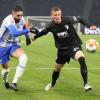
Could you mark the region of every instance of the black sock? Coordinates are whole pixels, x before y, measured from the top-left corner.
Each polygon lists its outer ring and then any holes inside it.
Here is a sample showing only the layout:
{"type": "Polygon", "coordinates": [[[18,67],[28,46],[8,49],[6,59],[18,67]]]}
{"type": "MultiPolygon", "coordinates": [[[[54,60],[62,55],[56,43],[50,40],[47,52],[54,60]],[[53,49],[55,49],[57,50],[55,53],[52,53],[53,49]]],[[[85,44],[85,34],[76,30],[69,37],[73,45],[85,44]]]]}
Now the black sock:
{"type": "Polygon", "coordinates": [[[59,73],[61,72],[57,72],[54,70],[52,74],[52,85],[53,87],[56,83],[56,81],[59,77],[59,73]]]}
{"type": "Polygon", "coordinates": [[[84,83],[84,85],[87,84],[87,67],[85,62],[85,58],[84,57],[80,57],[79,60],[81,73],[84,83]]]}

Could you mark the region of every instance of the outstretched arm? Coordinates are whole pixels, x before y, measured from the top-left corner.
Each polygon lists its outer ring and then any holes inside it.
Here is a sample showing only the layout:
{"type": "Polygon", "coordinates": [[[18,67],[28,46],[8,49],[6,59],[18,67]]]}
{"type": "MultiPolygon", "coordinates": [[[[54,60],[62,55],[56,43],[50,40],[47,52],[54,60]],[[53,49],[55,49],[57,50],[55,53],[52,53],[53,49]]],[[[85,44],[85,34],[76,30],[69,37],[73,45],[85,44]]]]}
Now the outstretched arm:
{"type": "Polygon", "coordinates": [[[25,28],[26,29],[20,30],[18,30],[15,26],[11,24],[11,25],[8,26],[8,29],[13,37],[17,37],[18,36],[23,35],[29,32],[29,30],[25,28]]]}
{"type": "Polygon", "coordinates": [[[92,30],[96,30],[96,26],[94,24],[92,25],[93,24],[88,24],[86,21],[81,18],[78,18],[79,22],[81,23],[88,28],[90,28],[92,30]]]}
{"type": "Polygon", "coordinates": [[[32,28],[31,27],[30,32],[33,33],[32,41],[33,40],[34,40],[42,36],[46,35],[49,31],[49,29],[47,27],[45,28],[41,31],[40,31],[36,28],[32,28]]]}
{"type": "Polygon", "coordinates": [[[87,27],[88,28],[95,30],[97,28],[95,27],[97,26],[90,24],[82,18],[80,17],[74,16],[69,20],[73,23],[80,23],[87,27]]]}

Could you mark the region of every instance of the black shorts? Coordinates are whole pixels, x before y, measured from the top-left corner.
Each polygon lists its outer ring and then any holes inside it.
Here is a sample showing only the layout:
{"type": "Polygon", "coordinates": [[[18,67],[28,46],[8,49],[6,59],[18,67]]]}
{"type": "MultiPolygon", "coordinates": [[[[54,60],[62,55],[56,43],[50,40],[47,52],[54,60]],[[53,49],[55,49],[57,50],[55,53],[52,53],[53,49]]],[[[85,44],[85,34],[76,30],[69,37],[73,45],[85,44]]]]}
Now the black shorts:
{"type": "Polygon", "coordinates": [[[82,52],[82,50],[81,46],[74,46],[70,47],[66,49],[62,50],[58,50],[57,53],[56,63],[61,64],[65,64],[66,62],[69,63],[71,58],[75,59],[74,58],[75,54],[78,50],[81,50],[82,52]]]}

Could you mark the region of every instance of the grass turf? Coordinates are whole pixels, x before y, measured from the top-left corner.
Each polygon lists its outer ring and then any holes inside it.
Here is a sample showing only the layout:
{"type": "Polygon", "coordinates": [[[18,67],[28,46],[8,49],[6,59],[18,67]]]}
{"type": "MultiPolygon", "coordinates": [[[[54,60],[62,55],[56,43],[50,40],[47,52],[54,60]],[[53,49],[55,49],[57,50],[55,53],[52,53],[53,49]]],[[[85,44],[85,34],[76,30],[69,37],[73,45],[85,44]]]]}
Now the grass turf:
{"type": "MultiPolygon", "coordinates": [[[[100,96],[100,62],[99,64],[100,58],[100,51],[98,48],[97,52],[93,53],[89,53],[85,50],[84,45],[85,45],[85,41],[90,38],[94,38],[95,39],[100,43],[100,36],[98,35],[82,35],[81,38],[83,42],[83,51],[86,57],[86,59],[88,67],[88,77],[89,83],[93,86],[93,90],[89,92],[85,92],[83,88],[83,84],[81,76],[78,62],[71,60],[70,64],[66,64],[62,70],[61,74],[56,86],[51,90],[47,92],[44,91],[45,86],[49,83],[51,79],[51,75],[53,70],[53,66],[55,62],[56,54],[56,49],[54,45],[54,42],[51,35],[50,37],[49,35],[36,40],[29,46],[25,46],[24,41],[24,39],[22,39],[22,45],[26,52],[28,56],[28,64],[25,72],[23,76],[19,81],[18,83],[18,87],[19,91],[17,92],[5,89],[2,83],[2,79],[0,77],[0,100],[90,100],[88,99],[95,100],[99,100],[100,96]]],[[[15,69],[17,65],[18,61],[12,58],[11,57],[10,66],[11,70],[10,71],[9,77],[9,81],[11,84],[14,75],[15,73],[15,69]]]]}

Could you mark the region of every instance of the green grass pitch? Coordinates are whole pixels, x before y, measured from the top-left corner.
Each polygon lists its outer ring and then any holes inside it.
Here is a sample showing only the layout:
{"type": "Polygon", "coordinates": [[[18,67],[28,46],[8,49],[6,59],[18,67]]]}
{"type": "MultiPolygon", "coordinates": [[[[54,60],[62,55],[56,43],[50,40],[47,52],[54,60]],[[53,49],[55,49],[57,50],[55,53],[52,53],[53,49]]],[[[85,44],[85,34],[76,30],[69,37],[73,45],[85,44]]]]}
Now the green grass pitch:
{"type": "MultiPolygon", "coordinates": [[[[18,82],[18,87],[19,91],[17,92],[9,90],[6,90],[3,85],[2,79],[0,76],[0,100],[99,100],[100,98],[100,49],[96,50],[98,51],[94,53],[89,53],[85,50],[84,45],[85,45],[85,41],[90,38],[94,38],[95,39],[100,43],[100,36],[98,35],[90,35],[80,36],[83,42],[83,51],[85,55],[88,67],[88,77],[89,83],[93,86],[93,90],[88,92],[85,92],[83,88],[83,82],[81,76],[78,62],[71,60],[70,64],[65,64],[65,66],[63,68],[56,86],[48,92],[44,91],[45,86],[49,83],[51,79],[51,75],[53,70],[53,66],[55,63],[56,54],[56,50],[52,36],[48,35],[43,37],[42,37],[33,42],[32,43],[30,46],[25,46],[24,40],[22,37],[22,46],[25,50],[28,56],[28,63],[26,69],[26,70],[23,76],[18,82]]],[[[13,78],[18,61],[12,58],[11,57],[10,63],[9,61],[10,67],[9,82],[11,83],[13,78]]],[[[1,67],[0,70],[1,72],[1,67]]]]}

